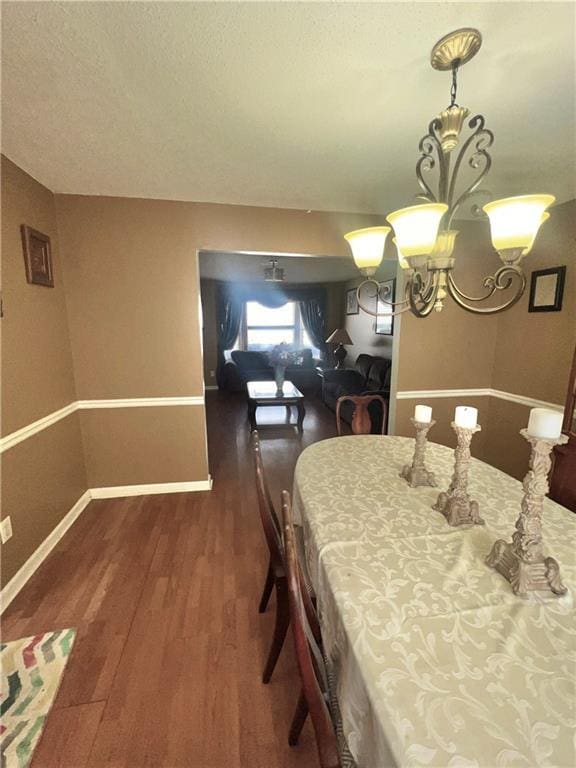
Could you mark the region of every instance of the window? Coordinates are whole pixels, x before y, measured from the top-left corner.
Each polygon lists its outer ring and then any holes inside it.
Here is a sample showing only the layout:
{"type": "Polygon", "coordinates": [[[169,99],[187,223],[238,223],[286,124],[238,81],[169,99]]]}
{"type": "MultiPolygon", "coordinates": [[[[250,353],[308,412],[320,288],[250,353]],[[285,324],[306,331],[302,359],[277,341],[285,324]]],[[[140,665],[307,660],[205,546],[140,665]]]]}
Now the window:
{"type": "Polygon", "coordinates": [[[248,301],[245,305],[242,325],[240,334],[237,344],[241,348],[254,351],[268,351],[282,342],[293,345],[296,349],[306,347],[311,348],[314,355],[319,355],[319,351],[313,345],[302,323],[298,302],[289,302],[277,308],[270,308],[253,301],[248,301]]]}

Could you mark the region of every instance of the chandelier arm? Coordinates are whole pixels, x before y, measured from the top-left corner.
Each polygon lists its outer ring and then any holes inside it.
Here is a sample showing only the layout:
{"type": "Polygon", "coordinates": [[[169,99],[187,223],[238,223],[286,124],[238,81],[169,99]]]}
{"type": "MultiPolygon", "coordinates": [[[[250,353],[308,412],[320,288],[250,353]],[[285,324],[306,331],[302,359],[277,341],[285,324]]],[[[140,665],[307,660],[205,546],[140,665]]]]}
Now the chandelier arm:
{"type": "Polygon", "coordinates": [[[520,268],[514,265],[504,265],[492,275],[485,278],[484,286],[490,290],[485,296],[479,297],[469,296],[459,289],[450,273],[448,275],[447,285],[450,295],[459,306],[467,311],[475,314],[490,315],[499,313],[511,307],[519,301],[525,290],[527,281],[525,275],[520,268]],[[508,290],[516,278],[518,282],[516,292],[512,297],[502,304],[495,307],[482,308],[468,305],[466,301],[481,302],[491,297],[497,291],[508,290]]]}
{"type": "Polygon", "coordinates": [[[433,155],[435,150],[438,158],[439,176],[439,188],[445,187],[447,175],[446,158],[442,150],[440,141],[437,135],[437,131],[441,128],[441,123],[438,118],[434,118],[429,125],[427,134],[421,138],[418,149],[422,153],[416,165],[416,175],[418,183],[425,194],[421,196],[432,202],[437,202],[437,197],[423,177],[423,173],[431,171],[435,167],[437,162],[433,155]]]}
{"type": "Polygon", "coordinates": [[[375,317],[379,315],[378,311],[370,310],[362,301],[361,294],[361,290],[369,284],[373,284],[376,288],[376,293],[368,298],[373,299],[377,298],[376,308],[378,306],[378,300],[394,308],[399,307],[404,307],[397,311],[393,311],[391,314],[395,316],[404,312],[410,309],[409,301],[406,299],[396,302],[392,302],[381,298],[379,292],[381,287],[376,280],[370,278],[363,281],[358,287],[356,293],[359,307],[365,312],[375,317]]]}
{"type": "Polygon", "coordinates": [[[458,154],[453,170],[447,194],[446,201],[449,206],[449,215],[447,225],[449,227],[457,211],[464,201],[477,191],[479,186],[491,168],[492,161],[488,149],[492,146],[494,139],[493,133],[485,127],[485,118],[481,115],[477,115],[470,120],[468,125],[473,132],[464,143],[458,154]],[[471,145],[474,145],[474,150],[468,159],[468,165],[475,170],[480,169],[479,174],[454,202],[454,198],[459,171],[471,145]]]}
{"type": "Polygon", "coordinates": [[[415,316],[422,318],[426,317],[433,311],[439,288],[438,272],[434,271],[428,275],[426,286],[422,290],[422,277],[419,272],[415,272],[411,278],[407,286],[407,292],[410,302],[410,308],[415,316]],[[419,306],[419,301],[422,306],[419,306]]]}

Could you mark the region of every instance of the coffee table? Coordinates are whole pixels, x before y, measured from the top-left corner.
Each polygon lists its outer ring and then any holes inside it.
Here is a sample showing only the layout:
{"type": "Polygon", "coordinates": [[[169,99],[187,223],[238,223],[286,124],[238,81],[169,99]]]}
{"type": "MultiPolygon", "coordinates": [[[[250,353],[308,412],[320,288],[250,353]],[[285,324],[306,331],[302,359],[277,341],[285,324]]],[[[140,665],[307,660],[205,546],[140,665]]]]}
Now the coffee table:
{"type": "Polygon", "coordinates": [[[290,417],[292,404],[296,406],[298,415],[297,424],[298,432],[303,433],[303,421],[305,416],[304,395],[289,381],[284,381],[282,394],[278,394],[275,381],[247,381],[248,407],[248,418],[252,432],[257,428],[256,419],[256,407],[273,406],[286,406],[287,413],[290,417]]]}

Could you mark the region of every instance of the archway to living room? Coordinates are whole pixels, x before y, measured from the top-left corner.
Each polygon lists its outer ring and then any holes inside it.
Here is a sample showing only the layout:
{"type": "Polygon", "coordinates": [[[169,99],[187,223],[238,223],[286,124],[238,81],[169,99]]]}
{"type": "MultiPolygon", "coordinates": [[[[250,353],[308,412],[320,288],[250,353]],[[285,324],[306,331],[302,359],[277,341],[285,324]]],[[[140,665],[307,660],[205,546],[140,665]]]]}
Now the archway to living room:
{"type": "MultiPolygon", "coordinates": [[[[350,256],[320,256],[265,252],[199,251],[203,338],[203,359],[210,469],[213,478],[218,476],[223,445],[232,441],[243,450],[248,448],[251,429],[256,425],[273,467],[281,453],[283,466],[293,465],[305,445],[336,434],[336,403],[339,395],[373,391],[389,399],[394,322],[381,303],[377,318],[363,312],[357,305],[356,290],[361,280],[350,256]],[[265,405],[259,400],[252,414],[250,410],[251,393],[263,398],[267,390],[276,391],[277,363],[286,364],[283,391],[291,384],[302,397],[302,412],[295,401],[287,407],[283,402],[265,405]],[[328,380],[336,367],[338,371],[338,387],[328,380]]],[[[376,278],[382,282],[389,281],[393,291],[397,263],[384,260],[376,278]]],[[[343,410],[342,432],[349,432],[352,411],[343,410]]],[[[377,402],[373,413],[374,431],[382,431],[376,412],[380,406],[377,402]]]]}

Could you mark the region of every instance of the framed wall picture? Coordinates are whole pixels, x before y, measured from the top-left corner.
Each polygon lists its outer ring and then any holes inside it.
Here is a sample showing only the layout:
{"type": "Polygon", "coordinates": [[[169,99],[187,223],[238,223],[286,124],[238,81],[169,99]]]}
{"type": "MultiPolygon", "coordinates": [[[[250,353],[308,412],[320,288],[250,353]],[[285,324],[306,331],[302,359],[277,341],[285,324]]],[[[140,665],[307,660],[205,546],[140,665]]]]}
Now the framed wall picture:
{"type": "Polygon", "coordinates": [[[51,249],[50,238],[46,235],[26,225],[21,225],[21,232],[26,274],[26,278],[29,283],[50,287],[54,287],[51,249]]]}
{"type": "Polygon", "coordinates": [[[375,326],[375,333],[381,335],[393,335],[393,307],[385,302],[394,302],[395,296],[395,279],[384,281],[379,284],[380,288],[377,306],[377,314],[375,326]],[[381,297],[386,300],[382,302],[381,297]]]}
{"type": "Polygon", "coordinates": [[[346,315],[352,315],[359,314],[359,307],[357,297],[357,288],[353,288],[346,291],[346,315]]]}
{"type": "Polygon", "coordinates": [[[531,275],[531,281],[528,312],[541,312],[560,311],[562,307],[566,267],[562,266],[546,269],[533,271],[531,275]]]}

